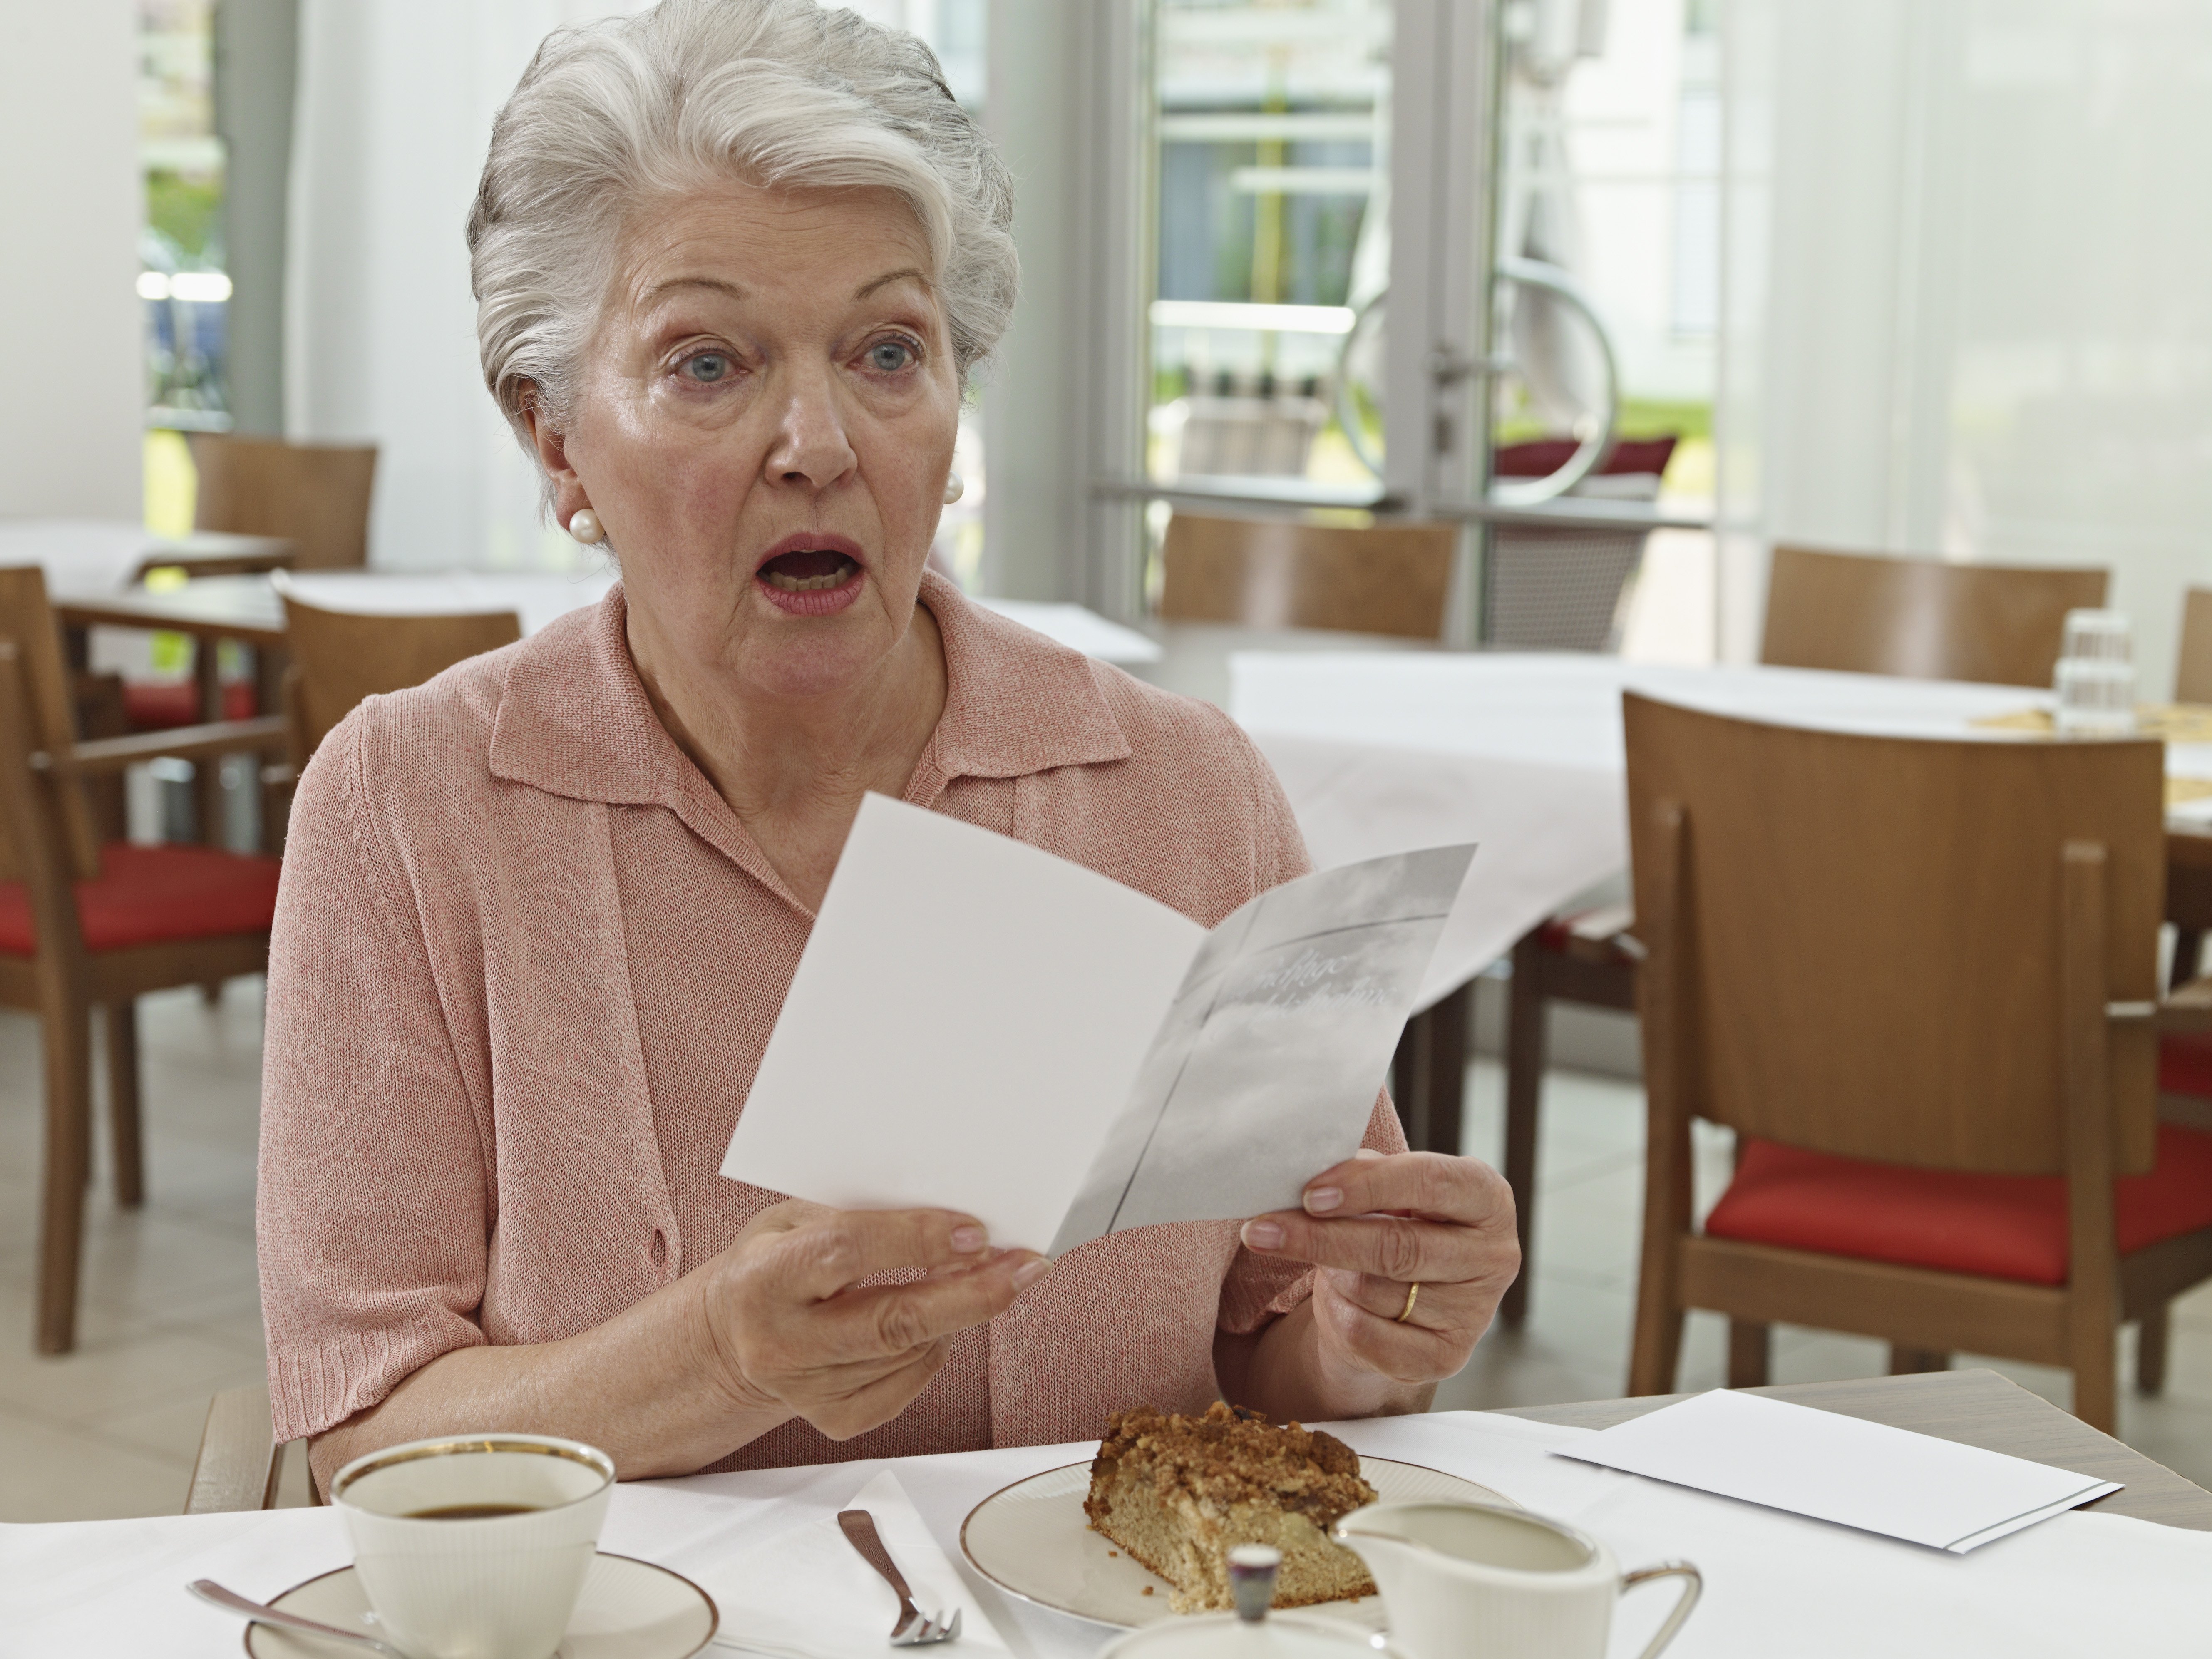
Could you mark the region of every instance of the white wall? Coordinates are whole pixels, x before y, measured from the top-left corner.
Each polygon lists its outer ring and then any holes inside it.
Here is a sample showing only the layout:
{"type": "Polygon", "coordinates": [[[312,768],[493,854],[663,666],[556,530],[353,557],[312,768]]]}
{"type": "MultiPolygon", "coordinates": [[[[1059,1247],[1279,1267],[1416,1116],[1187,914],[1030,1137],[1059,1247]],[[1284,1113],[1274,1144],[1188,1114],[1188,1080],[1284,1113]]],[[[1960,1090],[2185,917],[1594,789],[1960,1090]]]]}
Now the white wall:
{"type": "Polygon", "coordinates": [[[142,508],[144,380],[142,304],[134,295],[143,191],[137,161],[137,16],[131,0],[0,0],[0,361],[8,367],[4,395],[0,395],[0,514],[138,520],[142,508]]]}
{"type": "MultiPolygon", "coordinates": [[[[1738,0],[1731,7],[1730,395],[1723,403],[1723,485],[1728,510],[1751,513],[1765,537],[1984,561],[2110,566],[2114,604],[2135,615],[2144,696],[2166,695],[2185,586],[2212,580],[2212,101],[2204,97],[2203,64],[2212,61],[2212,7],[2176,0],[2118,7],[2090,0],[1738,0]]],[[[1737,549],[1723,599],[1726,647],[1737,657],[1754,651],[1763,603],[1763,559],[1748,538],[1737,549]]]]}

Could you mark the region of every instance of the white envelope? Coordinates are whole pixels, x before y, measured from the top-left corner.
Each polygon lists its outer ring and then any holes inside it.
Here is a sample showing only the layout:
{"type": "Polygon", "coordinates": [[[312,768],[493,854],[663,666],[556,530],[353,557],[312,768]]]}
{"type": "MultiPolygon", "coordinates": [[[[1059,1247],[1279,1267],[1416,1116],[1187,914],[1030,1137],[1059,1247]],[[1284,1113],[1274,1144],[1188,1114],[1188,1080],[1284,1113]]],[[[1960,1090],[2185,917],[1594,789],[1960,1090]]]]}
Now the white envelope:
{"type": "Polygon", "coordinates": [[[2118,1490],[2118,1483],[1929,1436],[1748,1393],[1716,1389],[1604,1430],[1557,1455],[1959,1553],[2118,1490]]]}

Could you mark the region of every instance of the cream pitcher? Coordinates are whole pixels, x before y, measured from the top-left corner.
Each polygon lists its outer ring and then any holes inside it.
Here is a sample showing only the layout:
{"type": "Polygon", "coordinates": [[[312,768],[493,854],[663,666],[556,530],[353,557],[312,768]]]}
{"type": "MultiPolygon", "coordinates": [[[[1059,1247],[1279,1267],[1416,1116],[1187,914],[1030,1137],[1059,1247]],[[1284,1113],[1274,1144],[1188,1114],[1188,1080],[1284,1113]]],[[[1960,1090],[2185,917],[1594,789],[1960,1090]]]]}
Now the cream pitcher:
{"type": "Polygon", "coordinates": [[[1604,1659],[1616,1600],[1622,1591],[1655,1579],[1676,1576],[1685,1581],[1679,1601],[1640,1659],[1655,1659],[1677,1633],[1699,1598],[1703,1581],[1696,1566],[1674,1561],[1625,1574],[1606,1546],[1577,1530],[1515,1509],[1475,1504],[1404,1502],[1372,1504],[1345,1515],[1332,1529],[1332,1536],[1360,1556],[1376,1580],[1386,1607],[1391,1644],[1410,1659],[1604,1659]]]}

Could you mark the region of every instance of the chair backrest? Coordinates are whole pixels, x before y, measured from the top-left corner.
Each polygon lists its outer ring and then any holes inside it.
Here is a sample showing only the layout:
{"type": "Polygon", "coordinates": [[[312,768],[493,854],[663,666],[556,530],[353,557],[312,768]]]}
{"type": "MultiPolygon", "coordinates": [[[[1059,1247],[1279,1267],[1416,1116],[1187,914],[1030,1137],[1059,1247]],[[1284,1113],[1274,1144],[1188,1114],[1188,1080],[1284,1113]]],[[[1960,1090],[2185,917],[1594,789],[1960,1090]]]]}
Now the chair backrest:
{"type": "MultiPolygon", "coordinates": [[[[2105,981],[2098,1002],[2154,999],[2164,873],[2162,748],[2155,740],[2066,743],[1875,737],[1769,725],[1691,710],[1630,694],[1624,699],[1632,867],[1639,934],[1651,951],[1646,980],[1666,975],[1663,1043],[1676,1042],[1668,1074],[1686,1096],[1690,1112],[1751,1134],[1836,1155],[1932,1168],[2045,1175],[2065,1169],[2060,1062],[2063,849],[2071,842],[2105,848],[2105,981]],[[1676,807],[1685,820],[1678,862],[1669,865],[1668,821],[1676,807]]],[[[2114,1023],[2106,1044],[2116,1159],[2123,1172],[2150,1168],[2154,1131],[2156,1042],[2147,1021],[2114,1023]]]]}
{"type": "Polygon", "coordinates": [[[285,695],[294,764],[301,768],[330,731],[366,697],[421,684],[456,663],[520,639],[520,621],[514,611],[441,615],[376,615],[334,611],[303,603],[288,592],[284,597],[288,643],[294,664],[287,672],[285,695]]]}
{"type": "Polygon", "coordinates": [[[374,446],[310,446],[204,434],[191,435],[190,446],[198,476],[195,526],[196,529],[286,538],[295,544],[294,568],[361,568],[367,560],[368,520],[377,451],[374,446]]]}
{"type": "MultiPolygon", "coordinates": [[[[52,752],[65,751],[77,741],[70,679],[40,566],[0,567],[0,636],[15,641],[28,725],[23,738],[32,746],[52,752]]],[[[83,790],[72,783],[62,783],[54,789],[67,854],[78,879],[90,879],[99,873],[99,840],[83,790]]],[[[0,869],[12,875],[21,867],[22,850],[0,839],[0,869]]]]}
{"type": "Polygon", "coordinates": [[[1162,551],[1165,574],[1159,615],[1168,620],[1233,623],[1264,629],[1308,628],[1434,639],[1441,636],[1457,532],[1453,525],[1321,526],[1290,520],[1248,520],[1177,513],[1170,520],[1162,551]]]}
{"type": "Polygon", "coordinates": [[[2193,587],[2186,591],[2176,669],[2173,698],[2177,702],[2212,705],[2212,590],[2193,587]]]}
{"type": "Polygon", "coordinates": [[[1761,660],[1770,665],[1896,675],[1913,678],[2050,687],[2068,611],[2103,605],[2109,573],[2098,568],[2017,568],[1853,554],[1778,545],[1773,550],[1761,660]]]}

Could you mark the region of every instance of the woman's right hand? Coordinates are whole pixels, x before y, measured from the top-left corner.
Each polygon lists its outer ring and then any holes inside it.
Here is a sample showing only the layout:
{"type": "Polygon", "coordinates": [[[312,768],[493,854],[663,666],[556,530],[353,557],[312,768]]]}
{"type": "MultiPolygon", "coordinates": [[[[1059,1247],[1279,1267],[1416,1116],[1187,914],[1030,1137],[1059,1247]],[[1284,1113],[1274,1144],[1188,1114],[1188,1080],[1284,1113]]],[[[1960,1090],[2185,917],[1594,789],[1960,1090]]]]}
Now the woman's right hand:
{"type": "Polygon", "coordinates": [[[983,1225],[969,1217],[945,1211],[841,1211],[789,1200],[757,1216],[703,1274],[702,1305],[708,1349],[738,1410],[777,1410],[804,1419],[832,1440],[845,1440],[891,1419],[915,1397],[945,1362],[953,1334],[993,1319],[1050,1265],[1033,1251],[992,1251],[983,1225]],[[920,1273],[902,1283],[861,1285],[870,1276],[920,1273]]]}

